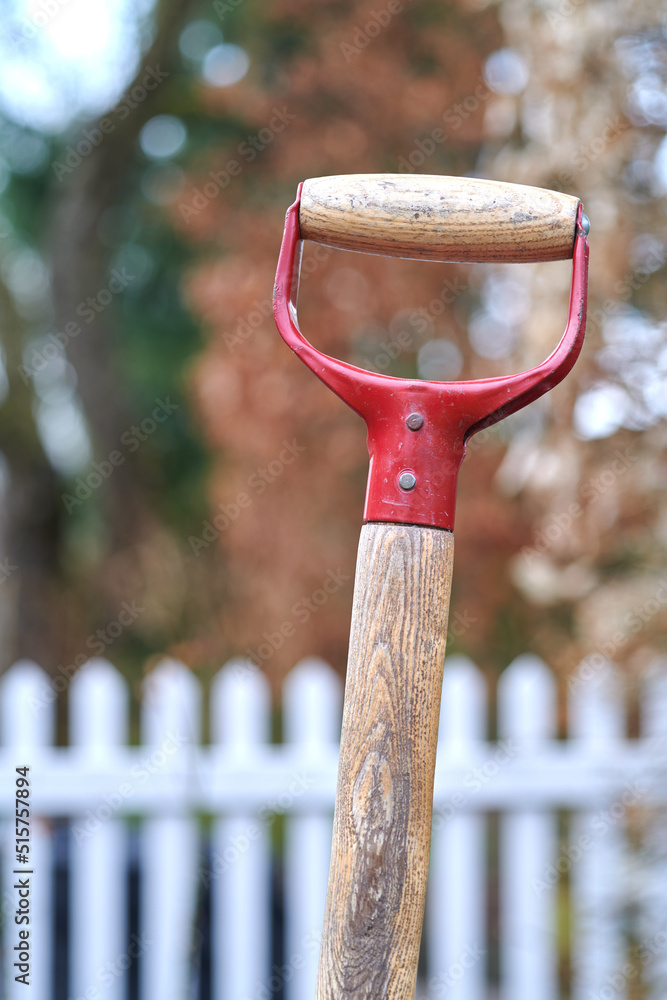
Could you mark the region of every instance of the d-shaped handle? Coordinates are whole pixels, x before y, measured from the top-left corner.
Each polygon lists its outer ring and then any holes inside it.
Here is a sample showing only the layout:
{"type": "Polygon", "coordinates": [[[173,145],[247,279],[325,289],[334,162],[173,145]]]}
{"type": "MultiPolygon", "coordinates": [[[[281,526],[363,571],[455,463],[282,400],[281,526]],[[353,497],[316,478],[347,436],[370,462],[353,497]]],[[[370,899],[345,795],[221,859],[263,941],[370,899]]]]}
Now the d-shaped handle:
{"type": "Polygon", "coordinates": [[[567,325],[560,343],[543,363],[532,370],[508,376],[460,382],[439,382],[397,378],[367,371],[325,355],[308,342],[299,329],[296,308],[302,242],[306,237],[302,199],[306,186],[318,181],[306,181],[299,189],[296,202],[288,209],[274,290],[274,316],[282,338],[311,370],[366,421],[371,462],[364,517],[368,521],[382,521],[452,529],[454,524],[456,481],[469,436],[520,409],[558,384],[571,369],[582,347],[585,327],[588,262],[587,223],[577,198],[574,231],[572,284],[567,325]],[[416,428],[409,421],[413,416],[422,420],[416,428]]]}

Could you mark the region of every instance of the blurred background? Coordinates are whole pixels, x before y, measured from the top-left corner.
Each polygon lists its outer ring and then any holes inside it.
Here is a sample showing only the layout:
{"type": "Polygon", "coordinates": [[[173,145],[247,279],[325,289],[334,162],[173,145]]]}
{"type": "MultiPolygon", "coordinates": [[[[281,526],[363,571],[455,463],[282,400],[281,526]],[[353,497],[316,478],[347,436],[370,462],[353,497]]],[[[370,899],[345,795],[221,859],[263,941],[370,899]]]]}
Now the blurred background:
{"type": "MultiPolygon", "coordinates": [[[[472,441],[459,482],[456,562],[448,651],[469,655],[492,685],[514,657],[529,651],[545,659],[559,680],[562,732],[567,678],[600,655],[614,659],[631,685],[665,647],[667,618],[667,459],[666,205],[667,173],[667,22],[662,5],[618,0],[402,0],[394,2],[215,0],[7,0],[0,40],[0,667],[27,657],[51,674],[58,696],[58,742],[67,743],[67,681],[92,654],[112,660],[137,696],[144,673],[166,654],[186,664],[206,687],[231,656],[249,657],[267,677],[276,707],[283,679],[302,656],[319,655],[344,674],[355,559],[367,473],[364,424],[292,357],[275,330],[269,306],[284,217],[300,180],[314,175],[375,171],[472,175],[555,188],[581,197],[592,223],[589,317],[585,351],[570,377],[548,396],[472,441]],[[338,581],[323,605],[312,598],[329,578],[338,581]]],[[[571,264],[495,265],[418,264],[310,247],[306,249],[300,304],[301,329],[319,348],[377,372],[444,380],[486,377],[527,368],[549,354],[565,327],[571,264]]],[[[629,733],[637,732],[637,707],[629,712],[629,733]]]]}
{"type": "MultiPolygon", "coordinates": [[[[297,602],[320,587],[329,569],[352,575],[368,464],[363,423],[295,362],[276,334],[268,307],[285,211],[301,178],[337,172],[398,171],[468,174],[552,187],[581,196],[591,220],[591,290],[586,348],[571,378],[545,399],[473,442],[460,479],[453,612],[462,618],[449,643],[493,673],[530,647],[565,675],[654,593],[664,570],[667,530],[662,509],[667,372],[664,267],[667,111],[664,13],[658,5],[603,2],[404,3],[397,14],[341,2],[258,4],[253,0],[17,3],[6,4],[0,54],[2,375],[0,421],[3,580],[0,596],[3,664],[28,656],[51,672],[106,651],[130,679],[138,677],[153,656],[171,651],[204,677],[231,654],[250,651],[275,686],[301,655],[318,652],[343,671],[353,583],[349,580],[278,649],[257,651],[297,602]],[[95,636],[121,615],[125,601],[132,608],[118,636],[95,636]]],[[[518,370],[547,355],[565,327],[569,264],[492,267],[419,264],[309,248],[301,298],[302,326],[319,347],[376,370],[414,377],[471,378],[518,370]]],[[[662,609],[628,633],[616,657],[634,672],[661,646],[665,622],[662,609]]]]}

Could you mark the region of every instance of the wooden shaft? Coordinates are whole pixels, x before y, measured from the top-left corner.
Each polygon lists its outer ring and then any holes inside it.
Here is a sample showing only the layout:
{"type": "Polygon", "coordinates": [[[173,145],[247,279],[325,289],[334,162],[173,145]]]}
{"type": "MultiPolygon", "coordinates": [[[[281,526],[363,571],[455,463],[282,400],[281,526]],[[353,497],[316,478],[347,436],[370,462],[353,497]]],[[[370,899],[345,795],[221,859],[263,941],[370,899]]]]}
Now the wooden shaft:
{"type": "Polygon", "coordinates": [[[453,534],[441,529],[372,522],[362,527],[356,574],[329,880],[316,996],[316,1000],[414,1000],[429,858],[434,774],[453,555],[453,534]]]}
{"type": "Polygon", "coordinates": [[[527,262],[567,259],[573,256],[578,199],[572,196],[540,188],[473,178],[432,175],[385,174],[352,174],[308,179],[303,184],[299,219],[302,238],[336,247],[374,254],[426,260],[527,262]]]}

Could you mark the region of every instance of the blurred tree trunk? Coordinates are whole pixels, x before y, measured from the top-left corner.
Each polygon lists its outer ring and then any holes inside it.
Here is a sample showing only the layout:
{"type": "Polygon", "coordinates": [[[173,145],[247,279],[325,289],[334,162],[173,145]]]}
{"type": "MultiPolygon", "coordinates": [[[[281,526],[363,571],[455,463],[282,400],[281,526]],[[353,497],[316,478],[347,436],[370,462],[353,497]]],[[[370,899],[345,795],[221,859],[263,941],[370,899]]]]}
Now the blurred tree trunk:
{"type": "MultiPolygon", "coordinates": [[[[114,119],[115,128],[74,170],[52,185],[52,213],[49,242],[52,265],[56,328],[62,330],[79,316],[77,307],[110,285],[109,249],[99,237],[100,223],[106,211],[120,204],[134,178],[128,175],[141,129],[150,118],[170,107],[163,83],[147,93],[124,120],[114,119]]],[[[128,396],[119,359],[111,310],[102,309],[93,321],[67,343],[66,352],[77,373],[79,393],[93,441],[94,459],[104,461],[118,448],[121,435],[146,414],[133,412],[128,396]]],[[[99,487],[109,545],[94,576],[98,599],[112,612],[130,580],[139,572],[135,546],[159,528],[142,465],[132,452],[99,487]],[[107,572],[111,561],[114,565],[113,576],[107,572]]],[[[158,69],[167,77],[171,76],[178,62],[178,36],[196,3],[191,0],[161,0],[157,7],[155,37],[126,93],[138,86],[149,68],[158,69]]]]}
{"type": "MultiPolygon", "coordinates": [[[[128,450],[123,463],[100,485],[99,496],[104,518],[102,545],[89,544],[84,572],[71,572],[63,481],[50,463],[41,442],[35,418],[36,394],[23,369],[26,322],[17,312],[6,285],[0,281],[3,344],[8,384],[0,421],[0,447],[4,460],[0,580],[3,590],[1,629],[4,667],[19,657],[31,658],[50,671],[76,653],[91,652],[84,642],[91,621],[112,620],[122,599],[137,597],[137,580],[143,576],[136,545],[163,530],[151,505],[150,488],[142,463],[128,450]]],[[[98,234],[105,211],[121,204],[136,181],[133,171],[138,136],[146,121],[174,103],[163,82],[145,96],[125,119],[114,118],[115,127],[72,171],[57,179],[49,167],[46,247],[52,278],[52,330],[63,332],[74,321],[82,330],[66,344],[66,355],[76,371],[78,396],[82,403],[96,461],[108,461],[109,454],[118,448],[121,435],[146,414],[134,412],[125,386],[112,306],[99,312],[91,324],[83,323],[77,308],[109,286],[110,251],[98,234]]],[[[160,69],[167,81],[179,64],[178,37],[196,3],[192,0],[160,0],[156,7],[154,39],[127,91],[138,85],[149,68],[160,69]]]]}
{"type": "Polygon", "coordinates": [[[4,285],[0,284],[0,313],[3,319],[3,343],[8,381],[7,394],[3,402],[0,426],[0,452],[5,460],[2,475],[2,545],[0,563],[3,617],[0,627],[2,631],[3,667],[20,658],[32,659],[46,668],[53,667],[62,650],[61,644],[59,523],[62,509],[58,478],[44,452],[37,430],[32,410],[33,398],[31,387],[21,375],[22,355],[21,322],[4,285]]]}

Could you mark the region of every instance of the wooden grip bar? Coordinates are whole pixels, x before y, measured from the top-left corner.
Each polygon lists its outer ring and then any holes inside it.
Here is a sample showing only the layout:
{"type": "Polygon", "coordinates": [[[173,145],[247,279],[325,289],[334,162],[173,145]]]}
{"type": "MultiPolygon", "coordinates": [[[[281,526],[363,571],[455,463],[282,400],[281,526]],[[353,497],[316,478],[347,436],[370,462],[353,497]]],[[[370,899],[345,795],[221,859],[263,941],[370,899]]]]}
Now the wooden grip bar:
{"type": "Polygon", "coordinates": [[[434,775],[454,542],[452,533],[443,529],[371,522],[362,528],[357,564],[331,858],[316,1000],[413,1000],[417,970],[429,859],[434,775]]]}
{"type": "Polygon", "coordinates": [[[542,188],[466,177],[396,174],[350,174],[308,179],[303,184],[299,219],[302,238],[343,249],[388,256],[437,261],[480,261],[525,262],[567,259],[573,256],[578,198],[542,188]]]}

